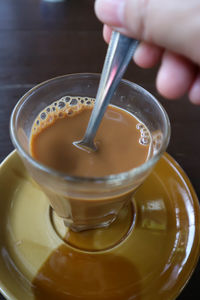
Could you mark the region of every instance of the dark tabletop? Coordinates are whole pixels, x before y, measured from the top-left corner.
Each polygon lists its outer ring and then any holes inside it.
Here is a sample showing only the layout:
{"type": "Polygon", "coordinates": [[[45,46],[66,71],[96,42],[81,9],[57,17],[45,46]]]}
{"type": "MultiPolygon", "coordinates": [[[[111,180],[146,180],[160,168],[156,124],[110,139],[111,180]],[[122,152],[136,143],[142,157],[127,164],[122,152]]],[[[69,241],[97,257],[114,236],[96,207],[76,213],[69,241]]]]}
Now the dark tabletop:
{"type": "MultiPolygon", "coordinates": [[[[0,0],[0,163],[13,149],[9,136],[9,118],[14,105],[25,92],[36,84],[52,77],[69,73],[84,72],[101,72],[102,66],[106,51],[106,45],[102,38],[102,25],[95,17],[93,9],[94,0],[68,0],[57,2],[38,0],[0,0]]],[[[163,105],[168,113],[171,122],[172,134],[168,151],[182,167],[190,178],[198,196],[200,196],[200,140],[199,136],[200,126],[200,108],[190,104],[186,96],[176,101],[168,101],[159,96],[155,88],[155,79],[156,69],[146,70],[140,69],[131,63],[124,77],[141,85],[155,95],[163,105]]],[[[200,263],[189,282],[177,300],[196,299],[199,291],[200,263]]]]}

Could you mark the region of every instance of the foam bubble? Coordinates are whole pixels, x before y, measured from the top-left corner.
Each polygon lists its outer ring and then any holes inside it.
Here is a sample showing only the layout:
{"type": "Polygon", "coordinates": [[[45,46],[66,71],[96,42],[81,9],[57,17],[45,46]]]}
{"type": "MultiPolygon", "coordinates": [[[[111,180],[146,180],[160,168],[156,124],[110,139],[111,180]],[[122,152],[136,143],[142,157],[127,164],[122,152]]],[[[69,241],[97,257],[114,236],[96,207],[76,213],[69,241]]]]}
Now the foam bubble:
{"type": "Polygon", "coordinates": [[[137,128],[140,132],[140,138],[139,140],[140,144],[145,145],[149,145],[151,141],[151,139],[149,131],[146,126],[142,123],[138,123],[136,126],[136,130],[137,128]]]}
{"type": "Polygon", "coordinates": [[[70,101],[72,99],[68,96],[66,96],[64,100],[66,103],[70,101]]]}
{"type": "Polygon", "coordinates": [[[150,142],[150,137],[141,137],[139,140],[139,142],[143,145],[148,145],[150,142]]]}
{"type": "Polygon", "coordinates": [[[77,105],[77,104],[79,100],[75,98],[73,98],[70,102],[71,107],[72,106],[77,105]]]}
{"type": "Polygon", "coordinates": [[[144,131],[146,132],[141,132],[141,137],[149,137],[149,135],[148,131],[144,131]]]}
{"type": "Polygon", "coordinates": [[[72,96],[65,96],[60,99],[54,102],[48,106],[42,111],[39,114],[35,120],[32,129],[33,127],[32,133],[36,134],[40,132],[42,128],[44,128],[48,126],[57,119],[66,117],[70,117],[75,115],[86,109],[90,109],[94,107],[95,99],[93,98],[88,97],[72,96]]]}
{"type": "Polygon", "coordinates": [[[144,124],[140,123],[139,122],[136,126],[136,129],[140,130],[144,128],[145,127],[144,124]]]}
{"type": "Polygon", "coordinates": [[[65,103],[63,101],[59,101],[58,106],[59,110],[60,109],[65,107],[65,103]]]}
{"type": "Polygon", "coordinates": [[[43,120],[47,119],[46,118],[46,114],[47,113],[43,112],[40,114],[40,118],[43,120]]]}

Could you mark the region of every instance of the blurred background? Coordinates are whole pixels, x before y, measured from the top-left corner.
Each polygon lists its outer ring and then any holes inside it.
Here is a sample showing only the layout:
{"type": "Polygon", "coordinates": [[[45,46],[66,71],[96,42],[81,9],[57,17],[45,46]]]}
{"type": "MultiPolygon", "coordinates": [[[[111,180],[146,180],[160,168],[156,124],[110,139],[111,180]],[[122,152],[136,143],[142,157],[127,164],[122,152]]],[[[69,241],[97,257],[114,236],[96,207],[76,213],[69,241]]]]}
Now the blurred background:
{"type": "MultiPolygon", "coordinates": [[[[9,120],[12,109],[21,96],[28,90],[36,84],[53,77],[65,74],[84,72],[101,72],[107,47],[102,37],[102,25],[97,19],[94,13],[94,0],[0,0],[0,163],[13,149],[9,136],[9,120]]],[[[176,101],[168,101],[159,96],[155,88],[155,81],[156,69],[144,70],[137,68],[132,61],[124,77],[139,84],[155,95],[167,110],[171,122],[172,136],[168,151],[178,162],[188,175],[199,197],[200,195],[200,141],[199,137],[200,123],[200,108],[190,104],[186,96],[176,101]]],[[[199,288],[200,265],[198,265],[189,283],[177,300],[196,299],[199,288]]]]}

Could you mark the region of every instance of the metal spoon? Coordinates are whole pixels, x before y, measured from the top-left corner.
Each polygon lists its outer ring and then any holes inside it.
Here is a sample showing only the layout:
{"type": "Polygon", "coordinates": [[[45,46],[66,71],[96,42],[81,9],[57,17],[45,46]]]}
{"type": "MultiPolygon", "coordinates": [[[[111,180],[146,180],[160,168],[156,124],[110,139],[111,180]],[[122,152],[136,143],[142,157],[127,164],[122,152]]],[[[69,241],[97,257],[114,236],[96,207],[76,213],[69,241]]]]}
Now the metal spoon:
{"type": "Polygon", "coordinates": [[[94,107],[84,136],[81,141],[75,141],[73,144],[78,147],[89,152],[98,150],[94,142],[94,139],[105,111],[124,73],[134,53],[139,42],[138,41],[125,36],[119,33],[114,31],[112,34],[105,60],[97,93],[94,107]]]}

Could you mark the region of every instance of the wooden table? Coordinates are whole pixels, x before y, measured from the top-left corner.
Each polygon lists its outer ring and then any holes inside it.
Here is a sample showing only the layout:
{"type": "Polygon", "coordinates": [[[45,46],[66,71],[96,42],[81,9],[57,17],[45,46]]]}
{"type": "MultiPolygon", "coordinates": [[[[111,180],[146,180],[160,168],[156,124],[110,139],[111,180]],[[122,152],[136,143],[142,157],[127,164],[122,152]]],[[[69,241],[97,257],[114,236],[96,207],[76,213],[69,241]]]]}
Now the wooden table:
{"type": "MultiPolygon", "coordinates": [[[[36,84],[52,77],[69,73],[84,72],[101,72],[103,62],[106,50],[106,45],[102,38],[102,25],[95,17],[93,9],[94,0],[68,0],[57,2],[53,2],[41,0],[0,0],[0,7],[0,163],[13,149],[9,136],[9,120],[12,109],[18,100],[25,92],[36,84]]],[[[171,122],[172,132],[171,140],[168,151],[177,161],[189,176],[198,196],[200,196],[200,140],[199,136],[200,124],[200,107],[192,106],[186,97],[174,102],[165,100],[157,94],[155,87],[155,79],[156,69],[144,70],[137,68],[132,62],[125,75],[126,78],[141,85],[155,95],[163,105],[168,113],[171,122]]],[[[195,299],[199,289],[200,263],[189,282],[177,300],[195,299]]]]}

